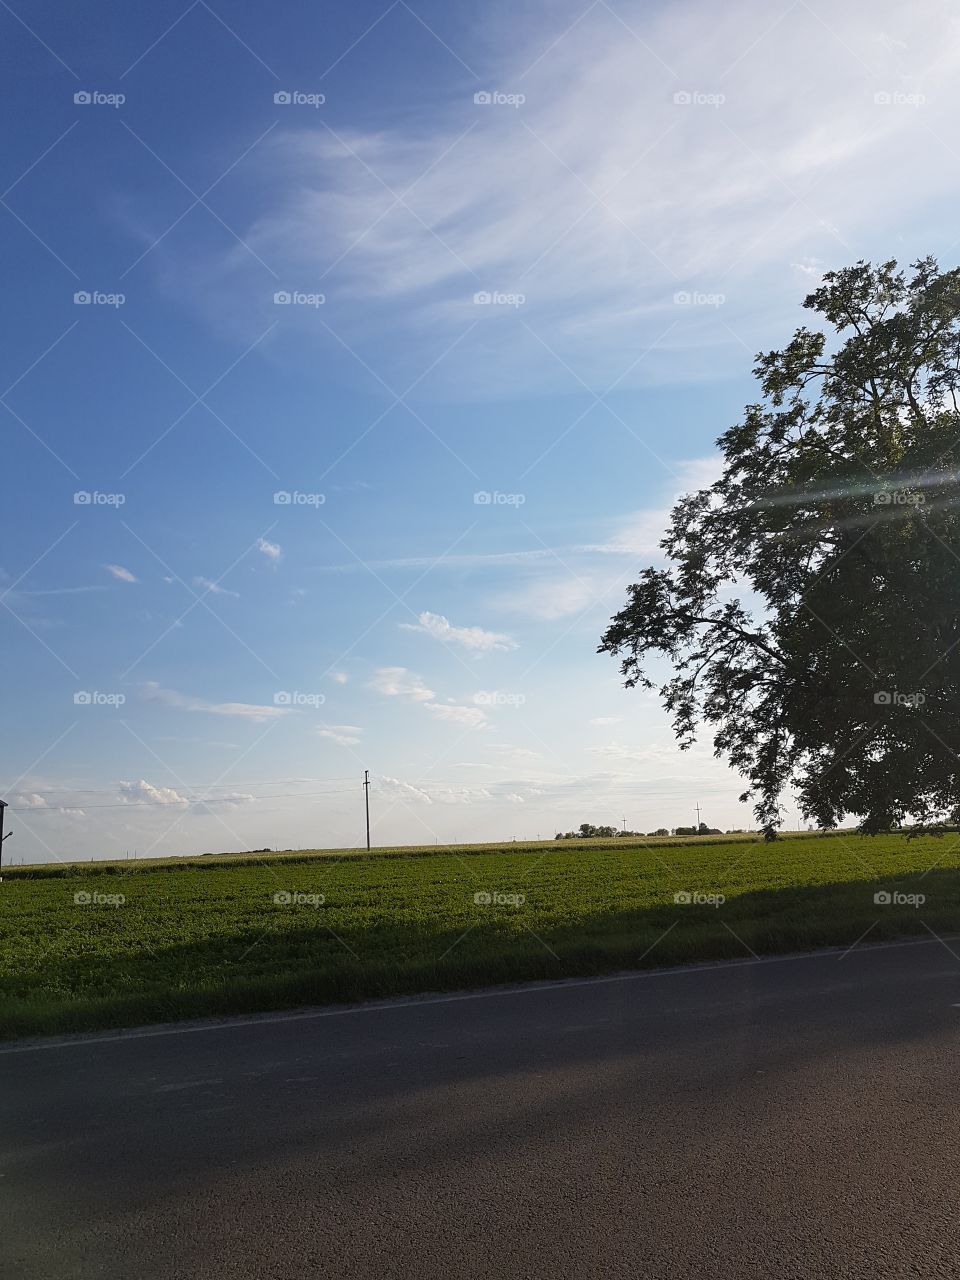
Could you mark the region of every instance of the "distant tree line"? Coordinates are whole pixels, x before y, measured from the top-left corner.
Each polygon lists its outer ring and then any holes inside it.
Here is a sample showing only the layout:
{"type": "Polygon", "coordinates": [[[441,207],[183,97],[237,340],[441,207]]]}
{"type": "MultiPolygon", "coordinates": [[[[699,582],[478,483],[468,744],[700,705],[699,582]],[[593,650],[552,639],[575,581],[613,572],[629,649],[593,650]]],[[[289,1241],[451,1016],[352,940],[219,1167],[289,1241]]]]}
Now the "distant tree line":
{"type": "Polygon", "coordinates": [[[556,832],[555,840],[574,839],[656,836],[684,836],[734,834],[745,834],[744,829],[731,829],[726,832],[713,828],[702,822],[697,826],[680,826],[670,829],[663,827],[647,832],[619,829],[611,825],[595,825],[584,822],[576,831],[556,832]]]}

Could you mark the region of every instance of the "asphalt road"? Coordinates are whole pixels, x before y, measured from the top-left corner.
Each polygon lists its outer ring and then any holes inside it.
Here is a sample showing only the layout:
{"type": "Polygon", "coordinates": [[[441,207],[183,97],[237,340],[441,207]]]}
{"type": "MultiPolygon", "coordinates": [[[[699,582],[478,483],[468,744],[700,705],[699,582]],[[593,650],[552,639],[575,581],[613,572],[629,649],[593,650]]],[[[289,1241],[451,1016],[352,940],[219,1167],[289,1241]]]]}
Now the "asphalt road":
{"type": "Polygon", "coordinates": [[[35,1280],[104,1276],[121,1280],[272,1278],[636,1277],[640,1280],[956,1277],[960,1271],[960,1039],[960,942],[911,944],[587,981],[69,1040],[18,1044],[0,1050],[0,1275],[35,1280]]]}

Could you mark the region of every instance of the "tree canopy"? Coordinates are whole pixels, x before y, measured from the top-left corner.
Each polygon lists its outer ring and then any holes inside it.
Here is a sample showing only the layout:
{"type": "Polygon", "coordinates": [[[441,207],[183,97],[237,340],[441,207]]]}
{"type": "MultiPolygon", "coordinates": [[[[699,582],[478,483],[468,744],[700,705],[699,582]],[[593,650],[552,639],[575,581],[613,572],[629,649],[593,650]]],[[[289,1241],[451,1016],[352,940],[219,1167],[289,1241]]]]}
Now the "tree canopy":
{"type": "Polygon", "coordinates": [[[874,267],[865,262],[827,274],[803,305],[821,318],[818,328],[800,327],[786,347],[757,356],[759,398],[717,442],[725,463],[721,480],[676,502],[662,543],[663,563],[644,570],[602,638],[600,651],[619,656],[626,685],[654,688],[653,670],[665,660],[669,675],[659,689],[681,747],[689,747],[702,727],[712,732],[714,748],[743,774],[761,829],[772,839],[781,821],[781,795],[793,788],[806,817],[827,828],[854,814],[867,833],[960,820],[960,486],[956,457],[960,435],[960,269],[942,272],[930,257],[902,272],[893,260],[874,267]]]}

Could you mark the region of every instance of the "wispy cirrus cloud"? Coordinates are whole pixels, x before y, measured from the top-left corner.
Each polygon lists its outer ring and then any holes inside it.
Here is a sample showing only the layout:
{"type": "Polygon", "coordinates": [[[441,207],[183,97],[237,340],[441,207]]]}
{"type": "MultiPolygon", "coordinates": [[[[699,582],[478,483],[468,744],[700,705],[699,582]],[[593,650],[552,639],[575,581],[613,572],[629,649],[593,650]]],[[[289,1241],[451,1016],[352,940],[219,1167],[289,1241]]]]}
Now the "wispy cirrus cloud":
{"type": "Polygon", "coordinates": [[[436,719],[464,725],[469,728],[479,728],[487,724],[487,717],[484,711],[476,706],[471,706],[433,702],[424,702],[425,709],[436,719]]]}
{"type": "MultiPolygon", "coordinates": [[[[762,0],[741,0],[719,12],[704,1],[676,6],[649,6],[630,0],[618,6],[545,6],[529,25],[487,23],[485,72],[502,90],[525,96],[519,107],[475,103],[461,88],[431,118],[374,129],[325,126],[276,131],[257,153],[272,199],[243,236],[254,251],[293,279],[318,280],[337,305],[337,328],[353,340],[387,338],[385,359],[407,360],[413,349],[437,351],[472,324],[477,328],[435,376],[477,395],[548,384],[574,388],[579,376],[592,385],[703,377],[728,365],[730,349],[754,348],[749,321],[776,307],[783,316],[808,284],[819,265],[849,259],[867,238],[888,244],[909,214],[954,183],[949,144],[953,86],[960,64],[955,12],[947,0],[919,0],[908,9],[889,0],[870,7],[834,6],[827,15],[799,3],[772,17],[762,0]],[[475,304],[476,293],[522,296],[521,302],[475,304]]],[[[233,254],[202,274],[207,298],[239,287],[242,256],[233,254]]],[[[314,344],[319,329],[305,313],[286,317],[314,344]]]]}
{"type": "Polygon", "coordinates": [[[157,682],[146,682],[140,686],[142,698],[147,701],[189,711],[250,720],[254,722],[260,722],[279,718],[289,714],[291,709],[287,706],[250,704],[238,702],[214,702],[161,687],[157,682]]]}
{"type": "Polygon", "coordinates": [[[426,805],[477,805],[501,803],[524,803],[526,798],[522,793],[508,790],[506,786],[495,783],[488,786],[453,786],[435,783],[428,778],[421,781],[408,782],[388,775],[377,780],[377,791],[387,799],[426,805]]]}
{"type": "Polygon", "coordinates": [[[506,552],[482,552],[446,555],[439,559],[437,555],[375,559],[360,561],[356,560],[317,566],[317,571],[323,573],[349,574],[383,570],[447,569],[452,570],[522,566],[532,562],[545,561],[555,557],[556,551],[539,547],[506,552]]]}
{"type": "MultiPolygon", "coordinates": [[[[672,502],[681,494],[692,493],[712,484],[722,473],[722,459],[718,453],[698,457],[671,460],[664,486],[667,495],[645,508],[597,521],[597,541],[572,543],[548,549],[540,547],[501,552],[393,559],[361,564],[356,562],[321,567],[323,572],[359,572],[372,567],[382,572],[429,568],[435,572],[459,572],[466,568],[500,570],[520,580],[518,584],[491,594],[489,604],[512,615],[551,622],[588,609],[595,602],[606,608],[613,591],[622,589],[623,571],[606,563],[619,557],[626,567],[639,561],[655,563],[663,559],[660,543],[668,527],[672,502]]],[[[400,623],[402,629],[429,635],[470,649],[474,654],[516,648],[518,643],[510,636],[480,628],[455,626],[443,615],[423,611],[415,623],[400,623]]]]}
{"type": "Polygon", "coordinates": [[[681,495],[696,492],[713,484],[722,474],[723,462],[719,453],[706,456],[676,461],[670,464],[674,491],[669,501],[622,516],[614,523],[605,541],[583,545],[577,549],[582,552],[645,558],[649,560],[658,560],[662,558],[660,543],[667,531],[672,503],[681,495]]]}
{"type": "Polygon", "coordinates": [[[203,576],[194,576],[194,584],[200,587],[206,592],[211,594],[227,596],[239,598],[240,593],[220,586],[217,582],[203,576]]]}
{"type": "Polygon", "coordinates": [[[363,730],[359,726],[349,725],[322,725],[316,731],[318,736],[329,739],[343,746],[352,746],[357,745],[361,742],[363,730]]]}
{"type": "Polygon", "coordinates": [[[636,747],[616,741],[587,748],[588,753],[601,758],[628,763],[647,764],[653,762],[676,761],[678,749],[675,745],[663,746],[656,744],[644,747],[636,747]]]}
{"type": "Polygon", "coordinates": [[[225,792],[214,796],[208,796],[201,799],[191,799],[190,804],[190,812],[194,817],[216,812],[219,808],[236,808],[255,802],[256,798],[253,794],[238,792],[225,792]]]}
{"type": "Polygon", "coordinates": [[[549,622],[584,612],[594,605],[601,605],[604,595],[617,585],[617,578],[609,573],[601,579],[583,565],[575,569],[554,568],[547,573],[536,576],[526,576],[522,582],[494,594],[490,600],[493,606],[514,617],[549,622]]]}

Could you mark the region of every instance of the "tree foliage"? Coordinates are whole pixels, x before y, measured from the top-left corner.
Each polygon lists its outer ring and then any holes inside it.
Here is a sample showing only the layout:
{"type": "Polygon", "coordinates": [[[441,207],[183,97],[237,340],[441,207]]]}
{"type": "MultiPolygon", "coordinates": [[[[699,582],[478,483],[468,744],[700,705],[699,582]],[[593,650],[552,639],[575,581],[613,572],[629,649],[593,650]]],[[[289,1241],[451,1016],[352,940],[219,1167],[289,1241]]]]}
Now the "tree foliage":
{"type": "Polygon", "coordinates": [[[602,825],[598,826],[584,821],[576,831],[569,831],[565,833],[558,832],[555,836],[555,840],[568,839],[586,839],[599,837],[608,838],[623,836],[633,836],[641,834],[633,831],[622,830],[612,825],[602,825]]]}
{"type": "Polygon", "coordinates": [[[644,570],[603,636],[600,651],[620,656],[626,686],[656,687],[653,677],[665,659],[669,676],[659,689],[682,748],[691,744],[702,725],[712,730],[714,747],[742,773],[764,834],[773,839],[781,820],[780,796],[794,788],[806,817],[827,828],[854,814],[866,833],[960,819],[960,483],[957,470],[960,367],[960,269],[941,273],[933,259],[923,259],[904,273],[893,260],[875,267],[865,262],[828,274],[803,305],[821,318],[822,329],[799,328],[786,347],[756,357],[760,397],[718,441],[725,469],[716,484],[677,501],[663,542],[664,564],[644,570]]]}

